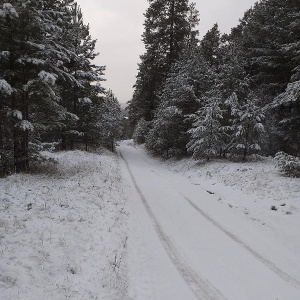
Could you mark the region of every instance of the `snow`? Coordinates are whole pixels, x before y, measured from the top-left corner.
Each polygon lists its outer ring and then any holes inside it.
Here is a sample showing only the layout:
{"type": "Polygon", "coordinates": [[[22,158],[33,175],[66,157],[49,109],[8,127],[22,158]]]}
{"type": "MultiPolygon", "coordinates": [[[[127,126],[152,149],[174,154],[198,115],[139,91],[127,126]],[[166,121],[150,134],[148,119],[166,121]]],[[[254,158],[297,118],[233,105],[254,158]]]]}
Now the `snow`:
{"type": "Polygon", "coordinates": [[[262,123],[258,123],[254,126],[254,130],[255,129],[259,132],[264,132],[264,125],[262,123]]]}
{"type": "Polygon", "coordinates": [[[17,18],[18,16],[18,14],[13,6],[9,3],[4,3],[3,5],[3,9],[4,10],[0,9],[0,17],[4,18],[7,17],[13,17],[17,18]]]}
{"type": "Polygon", "coordinates": [[[30,174],[13,175],[0,180],[0,300],[17,299],[27,300],[50,299],[76,299],[169,300],[219,299],[258,300],[273,299],[300,300],[300,180],[279,175],[274,159],[257,162],[242,163],[223,161],[195,161],[190,159],[162,161],[149,157],[143,147],[137,147],[130,141],[123,141],[118,147],[118,156],[106,152],[88,153],[77,151],[44,154],[58,161],[56,165],[43,165],[30,174]]]}
{"type": "Polygon", "coordinates": [[[116,157],[105,152],[100,155],[75,151],[50,155],[60,163],[53,166],[44,166],[32,174],[14,175],[0,180],[0,300],[20,299],[25,300],[56,299],[123,299],[127,284],[125,259],[126,233],[126,213],[125,206],[126,200],[120,175],[119,166],[116,157]]]}
{"type": "Polygon", "coordinates": [[[18,124],[20,128],[24,131],[32,131],[34,128],[33,124],[29,121],[27,120],[23,120],[18,124]]]}
{"type": "Polygon", "coordinates": [[[241,163],[224,161],[220,160],[208,162],[202,161],[198,162],[191,159],[185,159],[178,161],[172,160],[165,162],[168,168],[173,172],[181,174],[189,180],[192,184],[200,187],[214,194],[218,202],[235,210],[242,214],[246,215],[254,223],[262,225],[283,244],[298,254],[300,250],[300,182],[299,178],[292,178],[281,176],[276,162],[273,158],[268,158],[262,162],[246,162],[241,163]],[[277,210],[270,209],[274,206],[277,210]]]}
{"type": "Polygon", "coordinates": [[[3,58],[8,58],[10,54],[10,52],[8,51],[0,51],[0,57],[3,58]]]}
{"type": "Polygon", "coordinates": [[[45,71],[41,71],[38,75],[41,80],[46,83],[50,85],[55,85],[55,84],[57,77],[56,75],[50,73],[45,71]]]}
{"type": "Polygon", "coordinates": [[[22,120],[23,118],[22,112],[18,110],[13,110],[12,112],[12,116],[18,119],[18,120],[22,120]]]}
{"type": "Polygon", "coordinates": [[[13,91],[10,85],[6,80],[0,79],[0,91],[5,93],[9,95],[13,92],[13,91]]]}
{"type": "Polygon", "coordinates": [[[33,64],[34,65],[41,65],[41,66],[45,65],[45,60],[41,59],[35,58],[25,56],[23,57],[22,57],[16,60],[16,62],[22,65],[25,65],[25,63],[33,64]]]}
{"type": "Polygon", "coordinates": [[[79,100],[79,103],[84,104],[92,104],[93,103],[91,99],[87,97],[83,97],[85,98],[81,98],[77,99],[79,100]]]}

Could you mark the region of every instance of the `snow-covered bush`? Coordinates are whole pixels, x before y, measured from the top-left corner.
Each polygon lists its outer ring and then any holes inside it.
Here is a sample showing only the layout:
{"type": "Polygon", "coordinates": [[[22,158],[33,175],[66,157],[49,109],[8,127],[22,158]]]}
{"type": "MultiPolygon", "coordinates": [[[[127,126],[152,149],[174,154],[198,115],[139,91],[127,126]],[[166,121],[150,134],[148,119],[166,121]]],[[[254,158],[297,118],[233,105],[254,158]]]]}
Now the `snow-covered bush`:
{"type": "Polygon", "coordinates": [[[287,154],[287,153],[281,151],[276,154],[275,158],[278,162],[277,163],[278,168],[281,173],[290,177],[300,177],[300,159],[297,157],[292,156],[287,154]]]}

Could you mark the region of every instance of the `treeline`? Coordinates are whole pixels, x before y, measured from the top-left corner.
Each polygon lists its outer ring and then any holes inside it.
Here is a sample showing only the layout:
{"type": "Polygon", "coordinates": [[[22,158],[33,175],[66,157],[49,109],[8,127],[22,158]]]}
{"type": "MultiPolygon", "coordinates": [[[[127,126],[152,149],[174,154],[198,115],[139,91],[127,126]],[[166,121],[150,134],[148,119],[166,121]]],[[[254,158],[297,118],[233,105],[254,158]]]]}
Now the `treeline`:
{"type": "Polygon", "coordinates": [[[91,63],[98,54],[94,51],[96,42],[92,38],[89,32],[89,26],[83,23],[83,15],[76,2],[69,0],[52,0],[48,1],[40,0],[11,0],[9,4],[1,1],[0,10],[0,159],[0,176],[14,172],[26,171],[33,163],[42,160],[40,153],[47,146],[55,144],[62,150],[72,149],[78,145],[110,145],[113,138],[119,138],[122,130],[122,119],[120,107],[112,92],[104,89],[101,84],[105,67],[91,63]]]}
{"type": "Polygon", "coordinates": [[[146,51],[141,57],[134,94],[128,108],[130,121],[134,128],[133,137],[136,142],[143,143],[155,154],[164,157],[191,155],[196,158],[207,158],[236,156],[246,160],[251,154],[274,155],[280,150],[296,157],[300,155],[300,6],[299,0],[262,0],[249,9],[236,27],[232,29],[230,34],[221,34],[216,23],[200,40],[196,27],[200,18],[194,4],[189,4],[189,0],[151,0],[145,16],[145,30],[143,35],[146,51]]]}

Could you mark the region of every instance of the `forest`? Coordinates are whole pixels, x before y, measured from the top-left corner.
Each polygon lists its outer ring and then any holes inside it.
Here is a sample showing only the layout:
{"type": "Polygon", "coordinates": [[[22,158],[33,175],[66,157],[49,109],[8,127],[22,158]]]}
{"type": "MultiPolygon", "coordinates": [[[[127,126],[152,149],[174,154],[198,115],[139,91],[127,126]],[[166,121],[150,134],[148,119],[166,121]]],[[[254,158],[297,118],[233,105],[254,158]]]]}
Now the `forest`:
{"type": "Polygon", "coordinates": [[[0,177],[15,172],[23,172],[29,170],[33,165],[38,164],[44,160],[42,151],[49,149],[66,150],[79,148],[87,149],[91,146],[101,145],[110,148],[115,139],[119,139],[122,132],[123,120],[119,103],[111,90],[104,89],[101,85],[106,67],[93,64],[93,59],[99,54],[95,52],[96,41],[92,38],[89,32],[89,26],[84,24],[83,17],[80,7],[72,0],[53,0],[49,1],[39,0],[26,1],[20,0],[13,0],[8,3],[3,3],[0,7],[0,156],[0,177]]]}
{"type": "MultiPolygon", "coordinates": [[[[163,158],[191,156],[197,159],[232,158],[244,161],[265,156],[275,156],[291,175],[299,174],[300,135],[300,3],[296,0],[261,0],[248,10],[229,34],[221,34],[217,22],[201,39],[197,27],[201,18],[195,4],[185,0],[149,0],[149,6],[145,14],[143,41],[146,51],[141,55],[132,98],[127,108],[134,141],[139,144],[144,143],[150,152],[163,158]]],[[[52,149],[64,150],[97,146],[114,147],[114,141],[122,137],[124,122],[119,103],[111,90],[107,90],[100,84],[104,79],[105,66],[98,66],[92,63],[97,54],[95,50],[96,42],[89,33],[89,26],[85,25],[80,7],[72,0],[34,0],[28,1],[14,0],[0,6],[0,176],[29,170],[32,166],[44,161],[43,150],[52,149]]]]}
{"type": "Polygon", "coordinates": [[[297,164],[299,175],[300,132],[300,2],[296,0],[261,0],[244,13],[237,26],[233,28],[229,34],[221,34],[217,22],[200,40],[197,26],[201,16],[194,5],[187,0],[182,1],[170,0],[152,0],[145,15],[144,32],[142,37],[146,51],[141,57],[132,100],[128,104],[129,119],[133,130],[133,138],[136,143],[144,143],[153,154],[166,158],[173,157],[192,156],[196,159],[230,158],[246,160],[263,156],[275,156],[293,174],[297,164]]]}

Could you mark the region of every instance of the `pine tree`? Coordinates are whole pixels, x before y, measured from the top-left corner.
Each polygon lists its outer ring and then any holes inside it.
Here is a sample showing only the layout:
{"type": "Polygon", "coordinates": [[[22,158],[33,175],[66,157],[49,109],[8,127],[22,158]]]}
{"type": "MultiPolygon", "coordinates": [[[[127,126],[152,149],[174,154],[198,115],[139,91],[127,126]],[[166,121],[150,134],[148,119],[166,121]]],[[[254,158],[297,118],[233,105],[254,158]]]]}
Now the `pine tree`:
{"type": "MultiPolygon", "coordinates": [[[[245,85],[243,89],[247,93],[240,94],[237,90],[233,91],[238,95],[238,99],[246,99],[249,90],[254,91],[260,101],[256,104],[263,108],[266,117],[264,138],[265,142],[261,144],[264,153],[272,155],[276,153],[276,149],[284,147],[287,151],[286,147],[286,143],[282,143],[283,137],[288,135],[289,131],[289,126],[283,126],[279,122],[289,116],[289,110],[285,105],[280,105],[275,109],[269,109],[276,106],[272,101],[285,90],[288,84],[294,81],[292,78],[297,68],[297,46],[300,38],[299,33],[299,13],[300,5],[299,1],[275,0],[262,0],[254,5],[254,7],[245,12],[244,16],[238,26],[234,28],[225,43],[225,49],[232,45],[238,49],[238,61],[242,62],[241,66],[244,70],[245,85]]],[[[228,82],[236,76],[228,76],[228,82]]]]}
{"type": "Polygon", "coordinates": [[[76,2],[67,9],[68,18],[65,21],[63,25],[63,31],[61,37],[61,41],[70,54],[70,59],[66,66],[68,71],[75,79],[75,81],[65,81],[61,82],[62,88],[61,92],[62,96],[62,105],[69,111],[78,117],[78,121],[70,120],[61,131],[62,149],[74,148],[74,141],[79,142],[83,140],[88,129],[85,127],[85,133],[81,131],[81,124],[85,121],[80,121],[80,119],[84,119],[87,112],[87,107],[93,105],[93,101],[83,101],[83,99],[91,99],[95,88],[100,94],[104,94],[104,89],[99,91],[100,82],[104,80],[102,77],[105,67],[92,64],[92,62],[98,54],[95,51],[96,40],[93,40],[89,32],[89,26],[83,23],[83,16],[80,7],[79,8],[76,2]]]}
{"type": "Polygon", "coordinates": [[[298,43],[299,39],[299,18],[300,2],[297,0],[262,0],[254,5],[253,9],[249,10],[245,15],[241,22],[243,29],[243,46],[248,62],[248,70],[257,89],[263,92],[264,99],[264,104],[269,104],[273,98],[283,91],[290,79],[293,70],[296,66],[293,60],[293,53],[284,49],[287,44],[298,43]]]}
{"type": "Polygon", "coordinates": [[[291,6],[295,8],[289,11],[288,17],[289,21],[286,26],[290,36],[287,43],[281,45],[281,51],[285,56],[290,58],[290,62],[291,66],[294,66],[290,80],[284,92],[275,97],[275,98],[270,106],[272,113],[277,112],[277,125],[275,129],[278,133],[278,148],[288,153],[296,156],[300,156],[300,41],[300,23],[299,14],[300,4],[293,2],[291,6]]]}
{"type": "MultiPolygon", "coordinates": [[[[38,153],[41,148],[41,141],[50,134],[66,129],[67,124],[76,124],[79,119],[75,110],[66,105],[66,94],[74,95],[72,88],[77,87],[93,95],[94,86],[90,83],[99,79],[104,68],[91,65],[90,61],[94,56],[94,47],[95,43],[88,34],[88,28],[80,25],[83,30],[84,41],[82,43],[82,36],[77,38],[77,45],[81,51],[77,52],[75,45],[69,42],[74,40],[72,33],[69,39],[65,38],[69,24],[76,26],[72,21],[74,2],[70,0],[63,1],[53,0],[49,1],[37,0],[30,0],[25,2],[20,0],[15,0],[10,3],[4,3],[0,11],[0,32],[1,36],[0,47],[0,63],[1,67],[0,78],[2,90],[6,87],[5,96],[1,99],[0,114],[7,116],[4,124],[1,120],[0,141],[1,150],[7,158],[2,169],[9,169],[18,172],[27,170],[32,162],[39,157],[38,153]],[[78,63],[75,72],[71,61],[78,63]],[[8,86],[12,89],[8,92],[8,86]]],[[[77,94],[76,102],[83,98],[87,94],[77,94]]]]}
{"type": "Polygon", "coordinates": [[[171,69],[172,64],[178,59],[181,53],[188,42],[195,39],[197,32],[194,28],[197,24],[198,20],[198,13],[195,9],[194,3],[190,5],[188,0],[149,0],[149,7],[145,14],[145,30],[142,38],[147,52],[141,56],[141,60],[133,97],[129,104],[129,117],[133,126],[136,125],[139,119],[143,118],[147,121],[151,121],[159,104],[158,94],[171,69]]]}
{"type": "Polygon", "coordinates": [[[295,156],[300,156],[300,80],[293,82],[289,83],[285,91],[276,97],[273,102],[271,106],[273,110],[276,109],[281,117],[279,121],[278,126],[279,133],[278,135],[281,140],[280,144],[279,149],[288,153],[295,156]]]}

